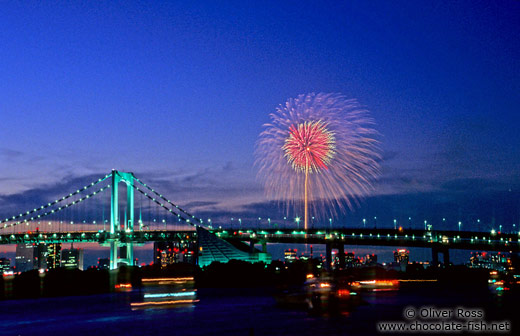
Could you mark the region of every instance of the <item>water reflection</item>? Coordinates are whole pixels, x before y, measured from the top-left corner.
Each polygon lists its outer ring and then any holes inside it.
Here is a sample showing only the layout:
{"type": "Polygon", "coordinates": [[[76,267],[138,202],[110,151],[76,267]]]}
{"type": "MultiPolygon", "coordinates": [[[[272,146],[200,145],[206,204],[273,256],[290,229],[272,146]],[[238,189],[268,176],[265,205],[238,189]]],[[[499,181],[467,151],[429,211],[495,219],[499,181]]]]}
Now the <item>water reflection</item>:
{"type": "Polygon", "coordinates": [[[194,303],[198,302],[197,295],[197,291],[194,287],[194,281],[193,277],[183,277],[179,278],[158,278],[142,279],[142,290],[139,299],[130,303],[132,310],[153,309],[167,309],[181,307],[193,307],[194,303]]]}

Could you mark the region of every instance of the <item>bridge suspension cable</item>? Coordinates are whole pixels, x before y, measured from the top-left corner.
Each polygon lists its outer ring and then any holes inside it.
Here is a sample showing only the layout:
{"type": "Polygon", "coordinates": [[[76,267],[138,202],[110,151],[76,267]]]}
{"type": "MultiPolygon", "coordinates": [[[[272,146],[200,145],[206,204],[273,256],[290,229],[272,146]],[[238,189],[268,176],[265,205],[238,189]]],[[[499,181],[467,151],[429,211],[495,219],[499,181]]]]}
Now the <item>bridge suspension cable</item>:
{"type": "Polygon", "coordinates": [[[204,224],[204,221],[202,219],[198,218],[180,207],[169,200],[142,181],[134,176],[134,179],[165,202],[174,207],[191,219],[186,219],[176,212],[167,207],[162,203],[159,202],[154,198],[149,195],[138,187],[131,185],[138,191],[145,196],[170,212],[174,214],[179,218],[188,223],[192,223],[192,220],[201,224],[204,224]]]}
{"type": "Polygon", "coordinates": [[[98,184],[108,178],[111,175],[109,174],[104,177],[99,179],[98,180],[87,185],[82,188],[75,191],[52,202],[46,204],[34,209],[18,215],[10,217],[0,221],[0,225],[4,224],[0,229],[10,228],[19,224],[26,223],[33,220],[42,218],[51,214],[53,214],[67,208],[93,196],[101,192],[110,187],[110,185],[104,187],[99,189],[92,193],[74,201],[39,215],[31,216],[32,215],[40,211],[44,210],[64,201],[72,197],[77,195],[86,190],[98,184]],[[9,224],[6,223],[10,222],[15,221],[18,220],[17,222],[9,224]],[[26,219],[29,215],[32,217],[26,219]],[[25,218],[24,220],[19,220],[23,218],[25,218]]]}
{"type": "Polygon", "coordinates": [[[109,174],[102,178],[101,178],[94,182],[79,189],[74,192],[60,198],[54,201],[41,206],[39,208],[35,208],[26,212],[0,221],[0,225],[1,224],[22,218],[30,215],[34,213],[53,206],[88,189],[97,184],[103,181],[111,175],[109,174]]]}
{"type": "MultiPolygon", "coordinates": [[[[135,189],[150,200],[152,201],[169,212],[175,215],[179,219],[187,223],[187,224],[194,225],[196,226],[197,224],[192,222],[189,218],[185,218],[178,213],[164,205],[165,204],[160,202],[155,198],[154,198],[140,188],[134,185],[131,186],[135,189]]],[[[195,217],[192,218],[194,218],[200,222],[200,224],[203,224],[202,220],[199,219],[195,217]]]]}

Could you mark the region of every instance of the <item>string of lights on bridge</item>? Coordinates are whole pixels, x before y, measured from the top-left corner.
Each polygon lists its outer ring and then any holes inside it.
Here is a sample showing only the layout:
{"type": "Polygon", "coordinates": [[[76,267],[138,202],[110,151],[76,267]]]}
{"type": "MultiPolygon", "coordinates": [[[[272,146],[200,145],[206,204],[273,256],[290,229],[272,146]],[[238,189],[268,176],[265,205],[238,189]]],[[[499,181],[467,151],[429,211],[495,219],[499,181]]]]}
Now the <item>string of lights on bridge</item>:
{"type": "MultiPolygon", "coordinates": [[[[27,222],[29,220],[19,221],[9,225],[5,225],[4,223],[10,222],[30,215],[37,212],[53,206],[78,194],[94,186],[108,178],[111,174],[107,174],[107,175],[90,184],[83,187],[83,188],[79,189],[74,192],[57,199],[54,201],[28,211],[24,213],[20,213],[19,215],[13,216],[0,221],[0,225],[4,224],[4,228],[13,226],[19,224],[23,222],[27,222]]],[[[39,218],[44,215],[40,215],[36,217],[39,218]]],[[[30,220],[35,219],[32,216],[30,220]]],[[[75,204],[74,202],[70,204],[75,204]]],[[[52,211],[48,213],[53,213],[52,211]]]]}
{"type": "MultiPolygon", "coordinates": [[[[52,214],[59,212],[92,197],[112,186],[108,185],[95,191],[83,197],[59,207],[35,216],[32,215],[38,212],[49,208],[81,193],[107,179],[112,174],[107,174],[107,175],[90,184],[85,186],[54,201],[20,214],[0,221],[0,225],[4,224],[0,229],[10,228],[24,223],[28,225],[30,221],[41,219],[52,214]],[[29,216],[32,217],[21,220],[21,219],[29,216]]],[[[190,218],[185,218],[175,211],[169,208],[155,198],[151,196],[147,192],[131,183],[128,184],[149,199],[169,212],[173,214],[179,219],[191,225],[195,225],[196,222],[203,224],[203,220],[193,215],[169,200],[145,183],[134,176],[134,179],[156,196],[184,214],[190,218]]]]}
{"type": "MultiPolygon", "coordinates": [[[[169,212],[175,215],[178,219],[183,221],[191,225],[197,225],[193,223],[192,223],[190,219],[189,218],[185,218],[178,213],[164,205],[164,203],[159,202],[157,199],[151,196],[140,188],[136,186],[132,185],[133,188],[152,201],[169,212]]],[[[192,216],[190,217],[201,224],[203,224],[202,220],[195,217],[196,216],[192,216]]],[[[167,202],[171,205],[177,207],[175,208],[179,208],[174,204],[165,198],[161,196],[161,198],[167,202]]],[[[151,188],[147,187],[147,188],[151,190],[151,188]]],[[[188,215],[187,213],[183,211],[184,213],[188,215]]],[[[180,208],[178,209],[182,211],[180,208]]]]}
{"type": "MultiPolygon", "coordinates": [[[[199,218],[198,218],[172,202],[156,191],[138,178],[134,177],[134,179],[147,188],[156,195],[166,202],[180,211],[185,214],[192,219],[199,222],[201,224],[203,224],[203,220],[199,218]]],[[[168,208],[165,208],[171,212],[177,214],[168,208]]],[[[160,205],[164,207],[162,204],[158,203],[160,205]]],[[[189,222],[191,221],[187,220],[189,224],[189,222]]],[[[139,190],[140,191],[138,187],[137,190],[139,190]]],[[[145,196],[149,196],[147,195],[145,194],[145,196]]],[[[177,216],[179,216],[178,213],[177,216]]]]}
{"type": "MultiPolygon", "coordinates": [[[[103,177],[77,190],[54,201],[20,214],[0,221],[0,225],[3,224],[0,229],[8,228],[25,223],[28,225],[30,221],[36,220],[61,211],[92,197],[112,186],[109,185],[81,198],[67,204],[41,214],[35,216],[34,214],[51,207],[81,193],[105,180],[113,174],[108,174],[103,177]]],[[[139,182],[144,188],[144,189],[134,185],[133,181],[127,181],[119,172],[115,171],[125,182],[147,198],[174,215],[179,219],[190,225],[203,225],[204,221],[188,212],[184,209],[175,204],[137,177],[133,176],[133,180],[139,182]],[[175,209],[168,208],[165,203],[166,203],[175,209]],[[188,218],[186,218],[179,213],[185,214],[188,218]],[[151,196],[150,193],[156,197],[151,196]]],[[[425,220],[424,222],[425,230],[431,230],[431,225],[425,220]]],[[[402,227],[397,225],[397,220],[393,219],[394,229],[402,227]]],[[[461,221],[458,221],[458,228],[461,232],[461,221]]],[[[363,226],[366,226],[366,219],[363,217],[363,226]]],[[[332,219],[329,219],[330,223],[332,230],[332,219]]],[[[498,232],[501,232],[502,225],[501,224],[498,232]]],[[[298,222],[300,218],[296,217],[295,221],[298,222]]],[[[411,226],[411,216],[408,219],[411,226]]],[[[513,224],[513,231],[517,225],[513,224]]],[[[268,218],[269,225],[272,221],[268,218]]],[[[374,217],[374,222],[376,221],[377,217],[374,217]]],[[[491,230],[492,235],[495,230],[491,230]]],[[[476,222],[480,223],[480,219],[476,222]]],[[[212,220],[208,220],[210,224],[212,220]]],[[[442,221],[445,222],[445,217],[442,221]]]]}
{"type": "MultiPolygon", "coordinates": [[[[67,208],[73,205],[77,204],[98,194],[111,187],[111,184],[101,188],[83,197],[71,202],[57,208],[36,216],[31,217],[22,221],[19,221],[15,223],[8,224],[4,224],[3,228],[9,228],[21,224],[26,223],[28,226],[30,221],[37,219],[41,219],[49,215],[54,214],[67,208]]],[[[53,202],[55,204],[59,202],[53,202]]],[[[76,192],[76,194],[78,193],[80,192],[76,192]]],[[[81,189],[84,190],[86,189],[81,189]]],[[[74,194],[69,194],[72,195],[74,194]]]]}

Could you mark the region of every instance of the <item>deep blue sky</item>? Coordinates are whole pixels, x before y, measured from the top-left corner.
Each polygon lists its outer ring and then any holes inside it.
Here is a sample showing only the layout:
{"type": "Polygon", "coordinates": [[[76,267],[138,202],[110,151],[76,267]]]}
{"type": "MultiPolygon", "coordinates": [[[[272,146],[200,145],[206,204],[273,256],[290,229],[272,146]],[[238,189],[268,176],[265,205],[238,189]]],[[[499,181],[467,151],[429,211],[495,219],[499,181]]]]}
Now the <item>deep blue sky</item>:
{"type": "Polygon", "coordinates": [[[428,218],[456,214],[460,218],[501,216],[505,224],[520,220],[518,197],[520,162],[520,1],[467,1],[332,1],[206,1],[14,2],[3,3],[0,9],[0,186],[1,214],[21,211],[19,199],[49,200],[75,189],[77,181],[107,173],[113,168],[132,171],[180,204],[205,217],[224,213],[256,216],[268,210],[259,184],[255,180],[253,150],[260,128],[277,105],[303,92],[340,92],[366,106],[376,120],[384,152],[383,173],[373,193],[352,216],[374,215],[428,218]]]}

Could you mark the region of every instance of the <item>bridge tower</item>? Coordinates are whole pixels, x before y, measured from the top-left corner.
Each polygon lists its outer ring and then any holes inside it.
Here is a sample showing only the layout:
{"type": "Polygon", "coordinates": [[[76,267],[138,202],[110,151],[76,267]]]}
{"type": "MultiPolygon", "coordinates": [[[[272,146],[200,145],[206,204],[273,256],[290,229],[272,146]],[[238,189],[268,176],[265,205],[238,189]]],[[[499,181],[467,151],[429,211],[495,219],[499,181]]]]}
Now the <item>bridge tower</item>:
{"type": "Polygon", "coordinates": [[[134,183],[135,177],[133,173],[125,172],[120,172],[116,170],[112,170],[111,177],[112,181],[111,200],[111,211],[110,234],[110,269],[117,269],[118,263],[121,262],[129,265],[133,265],[134,259],[132,242],[121,242],[118,237],[118,233],[122,231],[129,233],[133,233],[134,229],[134,183]],[[122,226],[119,216],[119,189],[118,187],[120,182],[126,183],[127,187],[126,215],[122,226]],[[125,255],[118,259],[118,249],[121,245],[126,247],[126,251],[125,255]]]}

